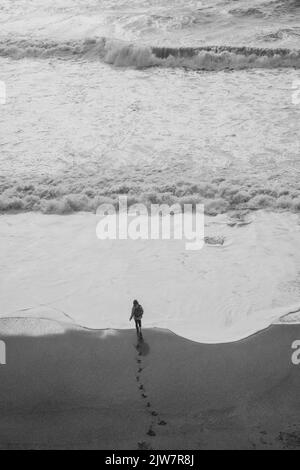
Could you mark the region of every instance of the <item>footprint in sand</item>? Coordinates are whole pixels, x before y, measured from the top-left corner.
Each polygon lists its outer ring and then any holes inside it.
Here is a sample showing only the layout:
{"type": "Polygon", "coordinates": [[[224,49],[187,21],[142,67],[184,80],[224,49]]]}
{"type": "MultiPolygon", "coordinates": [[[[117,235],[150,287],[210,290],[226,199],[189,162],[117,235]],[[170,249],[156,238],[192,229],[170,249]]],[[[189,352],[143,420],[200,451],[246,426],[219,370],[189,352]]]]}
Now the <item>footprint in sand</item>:
{"type": "Polygon", "coordinates": [[[156,436],[156,434],[151,427],[150,427],[147,433],[147,435],[151,436],[153,436],[151,437],[156,436]]]}
{"type": "MultiPolygon", "coordinates": [[[[148,430],[146,434],[151,437],[156,436],[156,432],[153,430],[153,426],[163,426],[167,425],[167,422],[161,419],[158,412],[152,409],[151,401],[147,401],[146,404],[147,411],[151,417],[151,422],[148,430]]],[[[140,375],[143,370],[142,363],[143,363],[142,358],[138,357],[143,355],[137,346],[138,356],[134,357],[137,364],[138,368],[136,376],[136,381],[139,383],[138,386],[140,392],[141,398],[145,399],[148,398],[144,384],[140,381],[142,381],[141,375],[140,375]]],[[[145,441],[138,441],[138,449],[143,450],[152,450],[150,444],[145,441]]]]}
{"type": "Polygon", "coordinates": [[[141,450],[152,450],[151,445],[148,443],[144,441],[140,441],[139,443],[138,441],[138,449],[141,450]]]}

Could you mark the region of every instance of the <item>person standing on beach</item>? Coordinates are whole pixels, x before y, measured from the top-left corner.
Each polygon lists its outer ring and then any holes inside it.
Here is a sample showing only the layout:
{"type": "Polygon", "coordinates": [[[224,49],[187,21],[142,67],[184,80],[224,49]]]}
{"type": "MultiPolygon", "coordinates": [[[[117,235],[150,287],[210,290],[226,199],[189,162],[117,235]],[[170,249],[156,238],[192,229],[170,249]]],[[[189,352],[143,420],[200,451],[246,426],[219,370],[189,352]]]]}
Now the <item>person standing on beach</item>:
{"type": "Polygon", "coordinates": [[[134,299],[133,304],[132,311],[130,319],[130,321],[134,318],[138,337],[142,338],[142,333],[141,328],[142,326],[141,321],[144,311],[143,313],[143,308],[136,299],[135,301],[134,299]]]}

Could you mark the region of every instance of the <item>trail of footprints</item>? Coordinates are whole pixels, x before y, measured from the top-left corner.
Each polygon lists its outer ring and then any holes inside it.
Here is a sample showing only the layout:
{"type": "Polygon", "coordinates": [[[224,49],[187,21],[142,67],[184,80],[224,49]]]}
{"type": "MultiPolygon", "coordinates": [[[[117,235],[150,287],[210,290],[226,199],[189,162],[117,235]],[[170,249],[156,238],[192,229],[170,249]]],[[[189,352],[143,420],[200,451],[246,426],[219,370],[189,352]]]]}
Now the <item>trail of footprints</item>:
{"type": "MultiPolygon", "coordinates": [[[[136,379],[141,398],[144,401],[147,413],[151,419],[149,427],[146,434],[150,437],[155,437],[157,434],[156,430],[156,426],[164,426],[168,424],[160,418],[159,413],[155,410],[153,408],[144,385],[142,381],[142,373],[143,369],[142,364],[142,354],[137,346],[138,354],[136,358],[137,366],[137,370],[136,379]]],[[[150,443],[145,441],[139,441],[138,444],[138,450],[153,450],[150,443]]]]}

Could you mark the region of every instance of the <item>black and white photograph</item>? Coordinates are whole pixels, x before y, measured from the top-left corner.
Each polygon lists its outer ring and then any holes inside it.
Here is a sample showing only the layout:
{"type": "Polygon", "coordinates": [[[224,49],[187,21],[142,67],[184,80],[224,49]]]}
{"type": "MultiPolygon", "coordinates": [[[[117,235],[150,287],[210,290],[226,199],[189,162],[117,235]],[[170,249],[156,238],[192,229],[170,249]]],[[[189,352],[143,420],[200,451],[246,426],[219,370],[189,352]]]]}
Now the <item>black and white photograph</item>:
{"type": "Polygon", "coordinates": [[[200,468],[196,460],[202,450],[300,450],[300,0],[0,0],[0,450],[101,450],[106,467],[149,468],[162,465],[200,468]]]}

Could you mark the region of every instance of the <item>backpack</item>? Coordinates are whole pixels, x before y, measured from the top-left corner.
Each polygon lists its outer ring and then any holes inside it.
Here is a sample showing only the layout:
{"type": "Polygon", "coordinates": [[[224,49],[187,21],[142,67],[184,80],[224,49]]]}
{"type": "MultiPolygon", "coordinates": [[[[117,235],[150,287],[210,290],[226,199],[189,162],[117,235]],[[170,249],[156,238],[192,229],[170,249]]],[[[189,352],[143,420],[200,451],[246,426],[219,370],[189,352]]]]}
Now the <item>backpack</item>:
{"type": "Polygon", "coordinates": [[[141,305],[139,305],[135,308],[135,312],[134,315],[135,319],[141,319],[143,315],[143,309],[141,305]]]}

